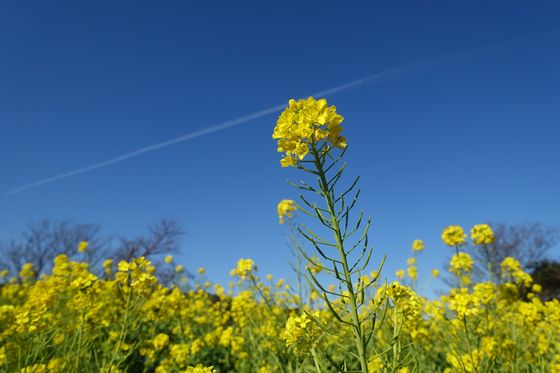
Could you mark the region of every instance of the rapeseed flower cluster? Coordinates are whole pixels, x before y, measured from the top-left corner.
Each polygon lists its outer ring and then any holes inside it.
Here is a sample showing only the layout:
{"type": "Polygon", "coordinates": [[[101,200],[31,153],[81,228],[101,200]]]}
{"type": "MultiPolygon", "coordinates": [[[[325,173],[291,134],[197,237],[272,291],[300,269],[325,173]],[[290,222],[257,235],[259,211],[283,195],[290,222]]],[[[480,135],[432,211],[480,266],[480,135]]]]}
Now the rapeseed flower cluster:
{"type": "Polygon", "coordinates": [[[489,225],[485,224],[480,224],[472,227],[471,232],[471,239],[475,245],[487,245],[493,243],[495,239],[493,231],[489,225]]]}
{"type": "MultiPolygon", "coordinates": [[[[4,279],[0,286],[0,371],[44,371],[123,372],[144,369],[156,372],[273,372],[299,369],[316,370],[314,355],[322,365],[350,363],[351,355],[339,346],[348,348],[351,332],[343,331],[337,338],[327,332],[340,323],[321,302],[307,303],[281,279],[275,283],[271,275],[261,280],[253,260],[246,258],[239,259],[232,275],[238,281],[228,291],[217,284],[205,288],[194,279],[192,288],[178,282],[164,286],[157,280],[158,271],[147,258],[119,262],[113,271],[112,259],[105,261],[98,275],[87,264],[59,254],[55,259],[50,272],[37,276],[32,265],[24,265],[17,277],[4,279]]],[[[516,259],[507,257],[501,264],[503,277],[497,282],[460,283],[439,298],[426,299],[402,282],[376,285],[370,276],[363,275],[359,284],[370,289],[362,294],[368,309],[381,309],[378,334],[367,351],[369,371],[441,371],[454,372],[536,370],[555,372],[559,365],[560,304],[558,300],[540,300],[541,289],[516,259]],[[391,351],[381,355],[377,351],[391,351]]],[[[460,278],[475,265],[474,260],[463,251],[453,257],[449,274],[460,278]]],[[[348,291],[342,297],[330,299],[332,307],[339,312],[345,307],[348,291]]],[[[413,256],[407,261],[410,268],[419,264],[413,256]]]]}
{"type": "Polygon", "coordinates": [[[408,319],[412,319],[419,315],[420,309],[420,302],[418,297],[410,288],[395,281],[388,285],[382,285],[377,291],[376,298],[377,304],[387,298],[391,300],[397,311],[404,317],[408,319]]]}
{"type": "Polygon", "coordinates": [[[474,261],[468,253],[462,252],[457,253],[459,254],[454,254],[450,262],[450,272],[459,275],[468,274],[466,273],[472,272],[474,261]]]}
{"type": "Polygon", "coordinates": [[[255,265],[253,260],[251,259],[243,258],[238,260],[236,268],[231,271],[230,274],[232,276],[237,276],[241,278],[241,279],[245,279],[255,268],[255,265]]]}
{"type": "Polygon", "coordinates": [[[454,226],[450,226],[444,229],[442,235],[442,239],[446,245],[453,247],[462,245],[466,243],[466,235],[462,227],[456,225],[454,226]]]}
{"type": "Polygon", "coordinates": [[[506,257],[500,265],[502,274],[502,277],[512,279],[516,282],[525,286],[526,287],[530,287],[533,281],[531,276],[523,270],[519,261],[512,257],[506,257]]]}
{"type": "Polygon", "coordinates": [[[78,246],[78,247],[77,251],[81,253],[85,252],[86,251],[88,246],[88,242],[86,241],[81,241],[78,246]]]}
{"type": "MultiPolygon", "coordinates": [[[[286,346],[293,346],[296,352],[307,353],[314,345],[317,339],[321,334],[320,330],[307,313],[303,313],[302,315],[292,315],[287,319],[285,330],[282,335],[286,342],[286,346]]],[[[316,318],[320,318],[320,314],[317,311],[312,315],[316,318]]]]}
{"type": "Polygon", "coordinates": [[[279,219],[279,223],[282,224],[285,222],[285,217],[291,218],[293,213],[297,208],[295,204],[295,201],[287,199],[283,199],[278,203],[277,207],[277,211],[279,219]]]}
{"type": "Polygon", "coordinates": [[[281,161],[282,167],[294,166],[308,154],[311,146],[324,142],[327,147],[335,147],[342,148],[346,147],[346,138],[341,135],[342,129],[341,124],[344,118],[337,113],[335,106],[328,106],[326,99],[321,99],[317,100],[312,97],[298,101],[291,99],[287,108],[281,113],[273,132],[273,139],[278,139],[278,152],[285,152],[285,157],[281,161]]]}
{"type": "Polygon", "coordinates": [[[424,248],[424,242],[421,240],[417,240],[419,239],[415,240],[414,240],[412,244],[412,250],[418,252],[422,251],[424,248]]]}

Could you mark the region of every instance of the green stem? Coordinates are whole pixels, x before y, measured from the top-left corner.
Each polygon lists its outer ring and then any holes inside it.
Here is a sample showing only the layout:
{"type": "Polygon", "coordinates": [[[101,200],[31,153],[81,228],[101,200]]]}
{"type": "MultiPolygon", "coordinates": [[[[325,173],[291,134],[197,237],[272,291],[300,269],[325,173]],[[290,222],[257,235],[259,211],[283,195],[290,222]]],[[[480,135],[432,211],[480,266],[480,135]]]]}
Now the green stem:
{"type": "Polygon", "coordinates": [[[125,310],[123,322],[121,326],[121,330],[119,336],[118,342],[115,350],[112,356],[109,366],[109,373],[110,373],[118,353],[119,353],[123,339],[124,341],[125,332],[128,320],[128,315],[130,306],[130,302],[132,293],[132,288],[130,288],[129,287],[125,305],[125,310]]]}
{"type": "Polygon", "coordinates": [[[79,365],[81,358],[81,349],[82,337],[83,327],[84,315],[85,311],[83,310],[82,310],[80,322],[80,326],[78,334],[78,345],[77,347],[78,351],[76,356],[75,371],[79,373],[79,365]]]}
{"type": "Polygon", "coordinates": [[[321,162],[321,158],[314,143],[312,149],[320,181],[320,188],[327,204],[329,213],[331,217],[331,223],[333,230],[337,249],[341,260],[344,273],[344,278],[349,294],[349,301],[355,342],[360,362],[361,369],[363,373],[368,373],[368,364],[366,352],[365,340],[361,328],[361,322],[359,317],[357,301],[353,286],[345,250],[344,250],[342,234],[335,210],[335,204],[328,186],[325,173],[321,162]]]}
{"type": "Polygon", "coordinates": [[[392,368],[392,372],[396,372],[398,369],[400,361],[400,351],[401,349],[399,336],[400,334],[400,325],[398,314],[398,307],[396,303],[394,303],[393,318],[393,355],[392,368]]]}
{"type": "Polygon", "coordinates": [[[468,328],[466,317],[467,316],[463,315],[463,323],[465,331],[468,344],[469,352],[471,359],[471,363],[473,371],[473,373],[476,373],[476,368],[478,364],[478,359],[475,364],[474,356],[472,353],[472,345],[468,328]]]}
{"type": "Polygon", "coordinates": [[[322,370],[320,366],[318,357],[317,352],[313,346],[311,349],[311,352],[314,362],[317,373],[321,373],[322,370]]]}

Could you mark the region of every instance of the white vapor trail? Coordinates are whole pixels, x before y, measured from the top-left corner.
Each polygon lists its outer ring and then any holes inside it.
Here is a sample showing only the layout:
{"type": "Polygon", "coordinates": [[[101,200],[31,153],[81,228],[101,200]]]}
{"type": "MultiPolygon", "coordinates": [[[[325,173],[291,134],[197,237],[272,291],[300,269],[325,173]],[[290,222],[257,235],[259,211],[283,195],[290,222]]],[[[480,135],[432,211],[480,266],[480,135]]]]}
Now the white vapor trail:
{"type": "MultiPolygon", "coordinates": [[[[113,158],[43,179],[20,186],[3,193],[2,196],[7,196],[65,179],[126,160],[149,152],[180,143],[246,123],[259,118],[282,111],[286,106],[285,102],[279,105],[218,124],[162,142],[143,147],[113,158]]],[[[551,34],[532,35],[484,48],[460,54],[423,60],[407,64],[368,76],[312,94],[312,96],[326,96],[387,80],[401,78],[415,72],[431,69],[441,65],[465,59],[473,56],[522,43],[533,38],[551,34]]]]}
{"type": "MultiPolygon", "coordinates": [[[[3,193],[3,197],[15,194],[47,184],[51,183],[124,161],[142,154],[183,142],[232,127],[237,126],[262,117],[279,112],[285,108],[286,103],[278,105],[234,119],[168,140],[144,147],[138,149],[113,158],[60,174],[20,186],[3,193]]],[[[324,96],[355,88],[359,86],[369,84],[390,78],[396,78],[417,68],[421,65],[425,65],[427,61],[413,63],[394,68],[341,85],[322,91],[312,94],[312,96],[324,96]]]]}

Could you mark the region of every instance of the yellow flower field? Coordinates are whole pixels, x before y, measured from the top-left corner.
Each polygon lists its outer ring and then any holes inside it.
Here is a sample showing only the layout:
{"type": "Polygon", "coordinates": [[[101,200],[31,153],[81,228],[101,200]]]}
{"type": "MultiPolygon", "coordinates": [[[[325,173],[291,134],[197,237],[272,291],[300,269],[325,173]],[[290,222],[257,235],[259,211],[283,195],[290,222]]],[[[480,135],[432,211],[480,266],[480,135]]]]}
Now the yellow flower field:
{"type": "MultiPolygon", "coordinates": [[[[470,251],[474,247],[485,248],[495,240],[491,226],[480,224],[466,232],[461,226],[444,227],[441,237],[452,257],[447,268],[426,270],[435,278],[445,273],[455,285],[438,298],[428,300],[417,291],[417,256],[431,249],[420,240],[413,241],[406,270],[398,270],[396,282],[384,281],[393,275],[384,273],[383,263],[373,263],[368,237],[369,221],[363,212],[354,212],[360,192],[356,188],[358,180],[345,181],[343,159],[348,148],[341,124],[344,118],[326,100],[310,98],[291,102],[279,118],[272,137],[278,140],[278,151],[283,153],[281,167],[294,167],[305,181],[292,184],[302,196],[298,201],[283,198],[276,208],[281,223],[289,223],[296,255],[301,265],[293,283],[258,273],[258,264],[246,257],[239,260],[230,273],[233,282],[226,288],[218,284],[192,284],[182,281],[183,266],[174,264],[172,256],[165,257],[163,265],[173,268],[174,280],[166,287],[158,279],[158,271],[146,257],[115,263],[109,258],[102,263],[103,273],[96,273],[85,264],[59,254],[48,273],[38,275],[31,264],[24,265],[18,274],[4,274],[0,287],[0,371],[20,372],[402,372],[560,372],[560,301],[539,299],[540,288],[515,258],[509,257],[502,262],[499,279],[491,276],[481,280],[472,275],[476,263],[470,251]]],[[[87,251],[87,242],[81,242],[76,251],[87,251]]]]}

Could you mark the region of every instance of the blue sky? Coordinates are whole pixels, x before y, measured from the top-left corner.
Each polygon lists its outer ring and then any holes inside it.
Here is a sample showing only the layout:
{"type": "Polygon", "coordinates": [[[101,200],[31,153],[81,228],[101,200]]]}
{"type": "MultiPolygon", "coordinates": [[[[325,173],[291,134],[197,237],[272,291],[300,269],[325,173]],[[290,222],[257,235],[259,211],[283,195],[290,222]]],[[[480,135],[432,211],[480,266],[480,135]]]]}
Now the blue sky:
{"type": "MultiPolygon", "coordinates": [[[[0,4],[0,124],[1,192],[111,158],[298,98],[370,75],[422,60],[432,60],[428,67],[326,97],[343,114],[349,145],[347,178],[361,174],[362,199],[360,205],[374,219],[370,239],[378,255],[389,254],[385,274],[389,277],[404,264],[412,239],[424,238],[427,248],[419,262],[424,271],[441,266],[447,253],[439,238],[442,228],[452,224],[470,225],[491,220],[509,223],[538,221],[560,227],[559,171],[560,107],[560,39],[557,2],[411,2],[377,1],[348,4],[341,2],[119,2],[7,1],[0,4]]],[[[279,199],[298,196],[285,179],[301,177],[293,170],[282,169],[271,134],[277,115],[272,114],[232,128],[141,155],[110,166],[0,198],[0,238],[12,238],[28,223],[41,218],[64,219],[101,224],[107,233],[137,234],[164,216],[181,220],[187,232],[181,261],[189,268],[207,267],[208,278],[223,282],[239,257],[254,258],[264,273],[289,274],[289,251],[284,242],[285,227],[278,225],[274,207],[279,199]]]]}

